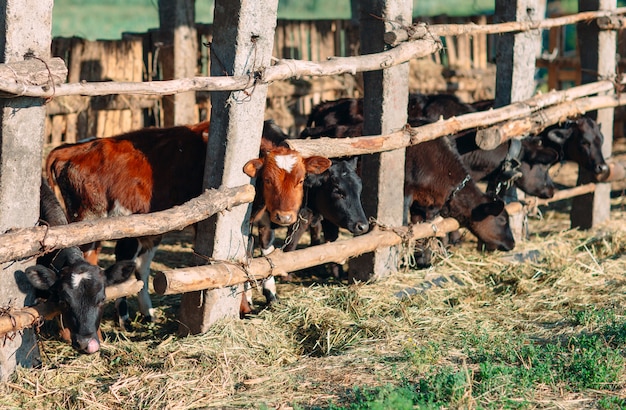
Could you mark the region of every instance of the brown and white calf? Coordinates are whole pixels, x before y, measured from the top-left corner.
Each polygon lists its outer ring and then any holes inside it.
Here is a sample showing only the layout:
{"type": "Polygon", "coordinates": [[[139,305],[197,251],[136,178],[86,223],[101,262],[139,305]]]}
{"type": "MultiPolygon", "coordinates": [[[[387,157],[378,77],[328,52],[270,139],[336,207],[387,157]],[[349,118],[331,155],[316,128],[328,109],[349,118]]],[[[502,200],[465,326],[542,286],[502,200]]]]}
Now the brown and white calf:
{"type": "MultiPolygon", "coordinates": [[[[135,264],[132,260],[119,261],[105,270],[86,261],[78,247],[71,247],[50,253],[37,259],[37,265],[28,267],[25,271],[26,277],[35,288],[40,299],[45,299],[57,305],[61,312],[61,336],[72,344],[73,348],[80,352],[91,354],[99,350],[100,346],[99,327],[102,315],[106,286],[123,282],[135,271],[135,264]]],[[[60,226],[68,223],[63,209],[46,181],[42,178],[40,194],[40,219],[50,226],[60,226]]]]}
{"type": "MultiPolygon", "coordinates": [[[[164,210],[183,203],[201,194],[204,173],[209,122],[194,125],[165,128],[147,128],[108,138],[103,138],[75,144],[67,144],[54,149],[47,158],[46,169],[50,183],[59,187],[70,220],[75,221],[164,210]]],[[[282,147],[272,147],[260,158],[250,160],[243,169],[250,176],[263,176],[257,179],[258,188],[255,203],[262,204],[255,216],[266,214],[271,221],[278,224],[287,225],[294,222],[302,201],[303,192],[302,183],[307,172],[324,171],[330,164],[330,160],[319,157],[303,158],[298,152],[282,147]],[[318,167],[318,163],[326,164],[326,168],[318,167]]],[[[161,237],[144,237],[117,242],[116,257],[129,258],[127,243],[140,243],[132,252],[136,258],[139,274],[145,285],[138,295],[139,310],[147,320],[151,320],[154,313],[148,290],[149,267],[161,237]]],[[[120,322],[127,320],[122,308],[120,322]]]]}

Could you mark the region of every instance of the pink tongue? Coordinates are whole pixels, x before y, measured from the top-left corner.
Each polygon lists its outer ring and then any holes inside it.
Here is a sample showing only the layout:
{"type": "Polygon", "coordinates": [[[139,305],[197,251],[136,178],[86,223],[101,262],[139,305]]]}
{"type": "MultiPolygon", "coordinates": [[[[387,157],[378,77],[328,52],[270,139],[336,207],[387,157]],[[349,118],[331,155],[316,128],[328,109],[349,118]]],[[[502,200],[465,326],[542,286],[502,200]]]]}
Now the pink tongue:
{"type": "Polygon", "coordinates": [[[94,338],[89,341],[86,351],[88,354],[92,354],[98,351],[100,346],[100,345],[97,339],[94,338]]]}

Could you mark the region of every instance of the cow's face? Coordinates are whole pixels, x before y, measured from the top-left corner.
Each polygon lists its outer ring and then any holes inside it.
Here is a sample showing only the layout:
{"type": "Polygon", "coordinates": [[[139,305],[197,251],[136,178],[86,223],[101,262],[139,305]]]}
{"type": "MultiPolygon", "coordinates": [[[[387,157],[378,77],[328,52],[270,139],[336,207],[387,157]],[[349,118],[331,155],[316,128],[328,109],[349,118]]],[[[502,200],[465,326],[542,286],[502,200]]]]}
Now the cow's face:
{"type": "Polygon", "coordinates": [[[597,123],[592,119],[586,116],[581,116],[577,120],[566,123],[564,127],[557,127],[548,132],[547,136],[550,141],[557,143],[561,146],[566,160],[570,160],[575,162],[581,167],[592,173],[597,181],[605,181],[609,174],[609,168],[605,161],[602,151],[603,140],[603,136],[597,123]]]}
{"type": "Polygon", "coordinates": [[[349,160],[333,160],[330,168],[322,174],[307,176],[305,185],[312,190],[310,195],[314,195],[313,202],[319,213],[323,215],[325,219],[340,227],[345,228],[355,235],[365,234],[369,229],[369,224],[361,203],[362,180],[356,173],[357,157],[349,160]]]}
{"type": "Polygon", "coordinates": [[[260,178],[262,187],[263,202],[272,222],[282,226],[287,226],[296,222],[297,216],[303,200],[303,184],[307,173],[320,174],[329,168],[332,162],[328,159],[316,156],[303,158],[298,152],[285,147],[278,147],[268,152],[260,158],[248,161],[244,166],[244,171],[248,176],[260,178]]]}
{"type": "Polygon", "coordinates": [[[541,139],[537,137],[527,137],[522,140],[523,152],[524,152],[519,170],[521,173],[521,177],[515,181],[515,185],[527,194],[539,197],[544,199],[551,198],[554,194],[556,188],[549,174],[549,170],[553,164],[557,162],[559,155],[554,149],[544,146],[541,139]]]}
{"type": "Polygon", "coordinates": [[[97,352],[100,348],[99,329],[105,298],[105,286],[125,281],[135,269],[135,264],[130,261],[119,262],[104,271],[97,266],[90,264],[83,260],[79,260],[65,266],[58,272],[42,265],[37,265],[27,268],[25,272],[28,279],[36,289],[46,291],[49,295],[49,300],[57,304],[62,316],[62,323],[69,332],[73,348],[80,352],[90,354],[97,352]]]}
{"type": "Polygon", "coordinates": [[[472,210],[469,228],[484,244],[484,249],[490,251],[496,250],[508,251],[513,249],[515,245],[515,241],[509,223],[509,216],[502,201],[498,199],[494,199],[480,204],[472,210]]]}

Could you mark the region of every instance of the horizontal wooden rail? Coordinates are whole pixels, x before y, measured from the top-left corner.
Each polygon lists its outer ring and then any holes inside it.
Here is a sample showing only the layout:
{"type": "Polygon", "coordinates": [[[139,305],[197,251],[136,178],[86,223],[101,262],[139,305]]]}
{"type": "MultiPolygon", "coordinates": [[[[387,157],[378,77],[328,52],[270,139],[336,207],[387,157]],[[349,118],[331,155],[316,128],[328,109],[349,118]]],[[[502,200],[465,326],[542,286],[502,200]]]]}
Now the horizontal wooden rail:
{"type": "Polygon", "coordinates": [[[404,227],[389,229],[376,228],[369,233],[345,240],[332,242],[290,252],[284,252],[276,250],[266,257],[253,258],[247,266],[240,265],[223,262],[218,262],[214,264],[157,272],[154,278],[153,285],[156,293],[164,295],[181,293],[206,289],[214,289],[250,281],[261,280],[271,275],[284,275],[289,271],[294,271],[330,262],[340,263],[352,257],[375,250],[380,247],[399,245],[403,240],[425,238],[460,229],[457,221],[451,218],[444,219],[439,216],[434,222],[416,224],[410,228],[404,227]]]}
{"type": "Polygon", "coordinates": [[[205,191],[202,195],[183,204],[167,210],[146,214],[139,214],[72,223],[68,225],[50,227],[40,226],[33,228],[15,230],[0,235],[0,262],[6,262],[44,254],[53,250],[74,246],[101,240],[111,240],[132,237],[163,234],[172,231],[179,230],[203,220],[216,213],[253,200],[255,193],[254,187],[250,185],[244,185],[236,188],[228,188],[224,187],[205,191]]]}
{"type": "Polygon", "coordinates": [[[170,80],[146,82],[86,82],[61,84],[53,88],[17,83],[13,77],[0,77],[0,92],[17,96],[49,98],[60,96],[77,95],[94,96],[116,94],[135,94],[168,95],[191,91],[219,91],[242,90],[251,88],[256,84],[309,76],[323,76],[379,70],[404,63],[412,59],[428,56],[440,50],[442,45],[436,38],[404,43],[392,49],[379,53],[362,56],[344,57],[337,57],[321,62],[293,60],[278,60],[275,65],[267,67],[259,67],[248,75],[213,77],[198,77],[170,80]]]}
{"type": "Polygon", "coordinates": [[[512,22],[489,25],[468,24],[464,25],[425,25],[411,26],[387,33],[387,41],[398,46],[390,50],[365,56],[337,57],[321,62],[281,59],[271,67],[259,67],[248,75],[216,77],[196,77],[171,80],[144,82],[87,82],[43,85],[18,79],[12,74],[3,75],[2,65],[0,65],[0,94],[45,98],[72,95],[97,96],[115,94],[135,94],[168,95],[192,91],[221,91],[242,90],[253,87],[257,83],[266,83],[305,76],[321,76],[379,70],[432,54],[442,49],[438,36],[486,33],[497,33],[548,28],[603,17],[617,16],[626,12],[626,7],[610,11],[587,12],[534,22],[512,22]],[[404,43],[402,39],[412,39],[404,43]]]}
{"type": "Polygon", "coordinates": [[[451,24],[429,25],[422,23],[417,23],[407,27],[400,28],[387,32],[384,37],[386,43],[393,46],[407,40],[415,40],[435,36],[450,36],[484,34],[497,34],[511,32],[518,32],[557,27],[595,19],[599,19],[599,26],[604,29],[621,29],[619,21],[618,15],[626,13],[626,7],[622,7],[614,10],[604,11],[595,11],[585,12],[554,18],[549,18],[537,21],[507,22],[487,25],[465,24],[451,24]]]}
{"type": "MultiPolygon", "coordinates": [[[[531,98],[496,109],[462,115],[414,128],[408,127],[390,134],[349,138],[332,138],[326,137],[304,140],[294,139],[286,141],[289,146],[306,156],[319,155],[331,158],[346,156],[368,154],[402,148],[469,129],[486,127],[498,124],[499,129],[505,122],[519,119],[523,123],[535,114],[538,120],[534,130],[538,131],[540,126],[546,127],[563,119],[563,115],[578,115],[595,109],[613,107],[626,104],[626,98],[614,96],[584,97],[613,90],[615,86],[614,81],[604,80],[559,91],[551,91],[545,94],[538,94],[531,98]],[[547,107],[560,105],[561,115],[549,119],[542,115],[547,107]]],[[[516,130],[520,133],[501,134],[496,128],[496,134],[483,143],[493,145],[498,137],[502,142],[511,137],[523,135],[522,127],[511,127],[511,132],[516,130]]],[[[626,83],[623,76],[619,83],[626,83]]]]}
{"type": "Polygon", "coordinates": [[[575,117],[590,111],[605,108],[615,107],[626,104],[626,95],[610,95],[591,97],[584,97],[543,109],[523,118],[510,120],[491,127],[478,130],[476,136],[476,142],[479,147],[485,150],[490,150],[495,148],[500,144],[514,137],[526,135],[535,135],[539,133],[548,126],[565,121],[570,118],[575,117]]]}
{"type": "MultiPolygon", "coordinates": [[[[28,328],[41,321],[51,319],[60,313],[58,306],[50,302],[46,302],[30,307],[12,309],[3,313],[0,317],[0,336],[5,334],[22,330],[28,328]]],[[[133,277],[126,282],[108,287],[105,289],[107,301],[115,300],[121,297],[126,296],[135,295],[143,286],[143,282],[138,280],[133,277]]]]}

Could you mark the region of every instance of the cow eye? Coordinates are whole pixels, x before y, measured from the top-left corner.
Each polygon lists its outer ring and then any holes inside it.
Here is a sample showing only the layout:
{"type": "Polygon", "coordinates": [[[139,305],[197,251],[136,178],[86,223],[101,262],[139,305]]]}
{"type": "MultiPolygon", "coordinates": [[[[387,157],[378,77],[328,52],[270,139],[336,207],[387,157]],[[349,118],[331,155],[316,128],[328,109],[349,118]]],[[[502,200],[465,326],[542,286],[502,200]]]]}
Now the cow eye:
{"type": "Polygon", "coordinates": [[[298,185],[302,185],[304,181],[304,179],[301,179],[298,181],[298,185]]]}

